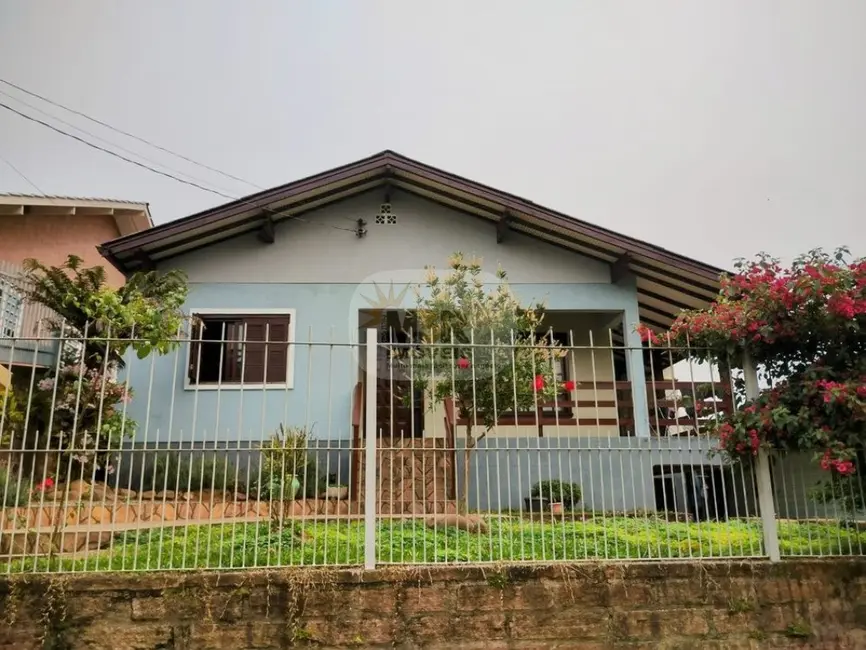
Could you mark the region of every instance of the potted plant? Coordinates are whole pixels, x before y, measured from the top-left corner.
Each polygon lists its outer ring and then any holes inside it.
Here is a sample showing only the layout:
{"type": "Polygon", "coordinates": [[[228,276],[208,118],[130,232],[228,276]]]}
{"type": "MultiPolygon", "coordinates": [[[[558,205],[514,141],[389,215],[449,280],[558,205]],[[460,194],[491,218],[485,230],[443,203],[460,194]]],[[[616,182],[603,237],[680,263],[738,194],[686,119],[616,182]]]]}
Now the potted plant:
{"type": "Polygon", "coordinates": [[[260,487],[258,494],[260,499],[265,498],[271,500],[294,500],[299,497],[304,498],[316,497],[319,483],[316,479],[317,473],[315,457],[310,453],[311,445],[311,433],[304,428],[286,428],[281,424],[278,429],[261,448],[262,462],[260,487]]]}
{"type": "Polygon", "coordinates": [[[542,512],[548,509],[549,502],[547,498],[537,495],[524,498],[524,502],[525,510],[532,513],[542,512]]]}
{"type": "Polygon", "coordinates": [[[325,492],[325,498],[330,499],[344,500],[348,498],[348,485],[336,484],[334,485],[327,485],[325,492]]]}
{"type": "Polygon", "coordinates": [[[543,510],[542,504],[550,504],[550,509],[553,514],[561,514],[566,510],[572,510],[580,501],[582,495],[580,486],[575,483],[563,482],[559,480],[544,480],[534,484],[531,490],[530,496],[526,501],[528,510],[531,502],[533,506],[532,510],[543,510]]]}

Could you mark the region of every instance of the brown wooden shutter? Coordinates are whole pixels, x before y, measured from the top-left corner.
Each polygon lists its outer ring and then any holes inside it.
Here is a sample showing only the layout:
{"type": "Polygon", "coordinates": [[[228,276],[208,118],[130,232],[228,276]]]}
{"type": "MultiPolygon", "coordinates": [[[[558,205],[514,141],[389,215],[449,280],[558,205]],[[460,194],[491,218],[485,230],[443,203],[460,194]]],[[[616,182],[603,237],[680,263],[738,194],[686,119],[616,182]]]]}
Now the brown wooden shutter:
{"type": "Polygon", "coordinates": [[[269,341],[267,347],[267,383],[285,383],[287,378],[287,360],[289,333],[289,316],[269,320],[269,341]]]}
{"type": "Polygon", "coordinates": [[[253,317],[245,319],[247,339],[245,356],[244,377],[244,383],[259,384],[265,382],[265,359],[267,354],[267,383],[282,383],[286,382],[289,320],[287,316],[273,318],[263,317],[253,317]]]}
{"type": "Polygon", "coordinates": [[[191,384],[198,383],[198,368],[201,351],[202,323],[196,323],[191,327],[190,336],[191,342],[190,342],[188,366],[188,377],[191,384]]]}
{"type": "Polygon", "coordinates": [[[264,319],[250,318],[244,321],[246,328],[246,336],[244,348],[243,383],[258,384],[264,383],[265,343],[266,322],[264,319]]]}

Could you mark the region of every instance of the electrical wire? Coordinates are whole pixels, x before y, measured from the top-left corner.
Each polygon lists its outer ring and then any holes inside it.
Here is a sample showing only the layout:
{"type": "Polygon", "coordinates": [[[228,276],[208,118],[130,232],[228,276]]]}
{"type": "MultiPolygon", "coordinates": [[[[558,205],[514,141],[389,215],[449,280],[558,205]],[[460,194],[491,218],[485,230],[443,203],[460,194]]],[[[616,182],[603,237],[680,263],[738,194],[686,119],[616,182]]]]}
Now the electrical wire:
{"type": "Polygon", "coordinates": [[[50,200],[50,197],[33,181],[21,171],[9,160],[0,153],[0,160],[2,160],[19,176],[35,189],[39,195],[50,200]]]}
{"type": "MultiPolygon", "coordinates": [[[[152,165],[158,166],[202,184],[209,183],[209,181],[196,177],[149,158],[138,152],[129,149],[115,142],[111,141],[80,127],[57,116],[47,112],[6,92],[0,91],[0,95],[7,97],[41,114],[77,131],[97,140],[116,148],[128,154],[138,157],[152,165]]],[[[226,192],[230,191],[223,187],[215,186],[219,189],[226,192]]]]}
{"type": "MultiPolygon", "coordinates": [[[[87,146],[112,156],[146,170],[175,181],[222,197],[234,201],[242,201],[241,205],[249,203],[255,203],[253,199],[243,199],[207,187],[196,182],[183,179],[117,153],[57,127],[42,120],[27,114],[0,101],[0,107],[18,115],[30,121],[44,126],[57,133],[73,139],[87,146]]],[[[310,221],[299,217],[289,215],[287,219],[357,234],[357,230],[310,221]]],[[[271,215],[276,216],[287,216],[271,209],[263,206],[255,206],[271,215]]]]}
{"type": "Polygon", "coordinates": [[[65,105],[22,87],[5,79],[0,78],[0,82],[24,93],[79,116],[92,122],[150,146],[188,162],[231,179],[248,185],[259,190],[267,189],[254,183],[192,159],[188,157],[154,143],[146,139],[126,131],[65,105]]]}

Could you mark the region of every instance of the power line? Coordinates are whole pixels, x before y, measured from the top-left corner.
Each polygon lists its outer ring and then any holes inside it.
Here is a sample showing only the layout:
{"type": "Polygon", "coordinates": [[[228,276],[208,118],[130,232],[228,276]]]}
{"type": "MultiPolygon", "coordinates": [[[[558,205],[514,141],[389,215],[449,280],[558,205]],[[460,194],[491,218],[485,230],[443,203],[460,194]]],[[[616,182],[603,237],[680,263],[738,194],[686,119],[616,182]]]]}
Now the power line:
{"type": "MultiPolygon", "coordinates": [[[[159,170],[100,146],[76,135],[60,129],[53,125],[18,110],[0,101],[0,107],[18,115],[30,121],[46,127],[57,133],[73,139],[87,146],[110,155],[124,161],[167,178],[228,199],[232,201],[242,201],[241,205],[254,203],[253,199],[242,199],[207,187],[195,182],[183,179],[166,172],[159,170]]],[[[299,217],[289,215],[288,219],[357,234],[357,230],[310,221],[299,217]]],[[[255,206],[271,215],[278,216],[287,216],[263,206],[255,206]]]]}
{"type": "Polygon", "coordinates": [[[136,140],[188,162],[231,179],[248,185],[259,190],[266,189],[251,182],[192,159],[188,157],[156,144],[144,138],[135,135],[77,110],[64,105],[32,91],[26,89],[5,79],[0,78],[0,82],[38,99],[84,118],[99,125],[136,140]]]}
{"type": "Polygon", "coordinates": [[[60,134],[80,142],[85,145],[108,154],[132,164],[176,181],[223,197],[234,201],[236,197],[208,188],[195,182],[186,180],[165,172],[161,171],[90,142],[78,136],[65,131],[54,126],[44,121],[26,114],[4,103],[0,102],[0,107],[4,108],[28,120],[42,125],[60,134]]]}
{"type": "Polygon", "coordinates": [[[21,171],[9,160],[0,154],[0,160],[2,160],[19,176],[23,179],[41,195],[45,198],[50,198],[46,193],[21,171]]]}
{"type": "MultiPolygon", "coordinates": [[[[43,115],[97,140],[105,143],[127,153],[138,157],[153,165],[159,166],[177,174],[185,176],[199,183],[208,183],[209,181],[196,177],[149,158],[140,153],[125,147],[75,125],[57,116],[47,112],[6,92],[0,91],[0,95],[7,97],[43,115]]],[[[230,191],[223,188],[219,188],[225,191],[230,191]]]]}

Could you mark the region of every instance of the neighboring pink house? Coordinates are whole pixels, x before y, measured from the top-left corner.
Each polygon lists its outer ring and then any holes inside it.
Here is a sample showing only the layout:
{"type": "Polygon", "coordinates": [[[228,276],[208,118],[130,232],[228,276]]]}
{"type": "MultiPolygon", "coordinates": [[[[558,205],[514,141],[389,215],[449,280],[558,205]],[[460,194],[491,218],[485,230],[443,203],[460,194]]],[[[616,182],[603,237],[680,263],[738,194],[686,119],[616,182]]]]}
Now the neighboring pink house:
{"type": "Polygon", "coordinates": [[[124,276],[103,258],[97,250],[97,246],[112,239],[150,228],[153,224],[147,204],[120,200],[72,197],[0,194],[0,262],[20,266],[26,258],[34,258],[48,265],[60,265],[70,253],[83,257],[85,266],[102,265],[106,270],[110,283],[118,286],[124,282],[124,276]]]}
{"type": "MultiPolygon", "coordinates": [[[[12,194],[0,194],[0,364],[12,365],[29,364],[43,365],[51,361],[51,341],[38,342],[22,340],[16,341],[16,349],[11,349],[11,338],[16,337],[24,339],[37,336],[39,322],[47,315],[44,307],[28,303],[26,299],[26,284],[23,280],[23,261],[31,257],[47,265],[61,265],[71,253],[81,257],[85,266],[104,266],[109,285],[120,286],[124,281],[123,274],[106,262],[96,248],[104,242],[151,228],[153,224],[147,204],[120,200],[12,194]]],[[[39,331],[39,336],[47,336],[45,332],[39,331]]]]}

